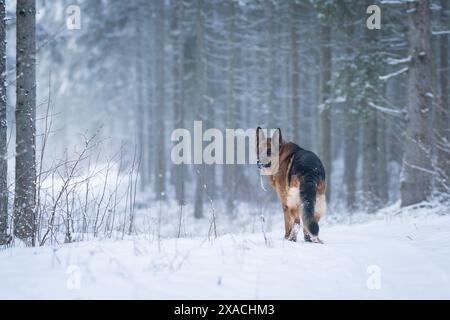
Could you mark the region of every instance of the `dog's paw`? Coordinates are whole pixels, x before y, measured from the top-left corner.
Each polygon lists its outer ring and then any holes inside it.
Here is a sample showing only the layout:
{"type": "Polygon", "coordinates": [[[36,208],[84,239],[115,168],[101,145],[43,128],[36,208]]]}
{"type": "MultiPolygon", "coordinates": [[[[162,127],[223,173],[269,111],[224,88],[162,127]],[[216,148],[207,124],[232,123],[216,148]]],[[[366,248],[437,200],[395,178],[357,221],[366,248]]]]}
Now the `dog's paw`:
{"type": "Polygon", "coordinates": [[[311,239],[312,242],[315,243],[324,244],[324,242],[317,236],[313,236],[311,239]]]}
{"type": "Polygon", "coordinates": [[[295,223],[291,230],[286,239],[290,241],[296,242],[297,240],[297,236],[300,229],[300,225],[295,223]]]}
{"type": "Polygon", "coordinates": [[[297,235],[295,234],[291,234],[287,237],[286,238],[288,241],[297,242],[297,235]]]}

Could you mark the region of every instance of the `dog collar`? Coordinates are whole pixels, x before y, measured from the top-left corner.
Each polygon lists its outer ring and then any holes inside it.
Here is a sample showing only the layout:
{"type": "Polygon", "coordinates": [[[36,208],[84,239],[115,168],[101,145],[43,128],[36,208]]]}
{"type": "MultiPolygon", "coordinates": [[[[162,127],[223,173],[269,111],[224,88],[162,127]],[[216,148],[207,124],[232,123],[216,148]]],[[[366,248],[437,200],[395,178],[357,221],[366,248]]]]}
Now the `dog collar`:
{"type": "Polygon", "coordinates": [[[261,170],[265,168],[269,168],[271,166],[271,162],[267,163],[268,164],[264,164],[259,160],[257,160],[257,166],[259,170],[261,170]]]}

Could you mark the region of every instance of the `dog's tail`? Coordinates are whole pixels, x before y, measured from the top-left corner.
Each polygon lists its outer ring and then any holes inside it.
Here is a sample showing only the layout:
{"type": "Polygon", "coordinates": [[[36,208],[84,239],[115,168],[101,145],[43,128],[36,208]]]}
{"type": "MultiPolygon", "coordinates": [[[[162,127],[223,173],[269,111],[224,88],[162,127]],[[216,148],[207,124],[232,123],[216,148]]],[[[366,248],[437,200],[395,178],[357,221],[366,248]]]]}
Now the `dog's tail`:
{"type": "Polygon", "coordinates": [[[318,184],[317,179],[313,176],[306,176],[302,177],[300,187],[300,195],[302,202],[302,218],[304,226],[307,230],[313,236],[317,236],[319,233],[319,226],[317,222],[314,218],[316,197],[317,187],[318,184]]]}

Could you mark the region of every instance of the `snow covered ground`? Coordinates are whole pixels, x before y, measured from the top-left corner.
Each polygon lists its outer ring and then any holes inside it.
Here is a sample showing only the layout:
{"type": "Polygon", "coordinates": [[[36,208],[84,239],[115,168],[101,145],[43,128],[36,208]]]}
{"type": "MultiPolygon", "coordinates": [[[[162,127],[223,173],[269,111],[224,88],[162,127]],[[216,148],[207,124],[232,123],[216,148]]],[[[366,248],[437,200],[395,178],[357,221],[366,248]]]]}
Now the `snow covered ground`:
{"type": "Polygon", "coordinates": [[[272,299],[385,299],[450,299],[450,215],[404,212],[400,214],[385,215],[362,223],[329,225],[325,223],[321,231],[321,238],[325,241],[325,245],[287,242],[282,239],[282,223],[275,225],[265,240],[262,232],[223,235],[211,241],[203,237],[165,239],[160,242],[140,237],[119,241],[109,240],[82,242],[55,247],[33,248],[9,248],[0,250],[0,299],[95,299],[272,299]]]}

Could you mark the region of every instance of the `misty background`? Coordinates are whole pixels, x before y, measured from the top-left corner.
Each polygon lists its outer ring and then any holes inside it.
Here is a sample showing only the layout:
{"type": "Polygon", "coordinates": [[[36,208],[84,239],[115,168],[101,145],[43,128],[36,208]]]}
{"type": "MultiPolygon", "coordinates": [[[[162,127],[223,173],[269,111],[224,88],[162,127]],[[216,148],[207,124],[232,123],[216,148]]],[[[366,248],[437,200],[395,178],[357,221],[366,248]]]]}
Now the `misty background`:
{"type": "MultiPolygon", "coordinates": [[[[369,213],[401,200],[402,167],[407,146],[408,108],[411,97],[411,74],[414,25],[405,1],[341,1],[165,0],[146,1],[76,0],[38,1],[36,33],[37,45],[37,158],[42,160],[43,171],[77,158],[90,137],[95,137],[95,144],[83,157],[77,172],[80,176],[98,169],[100,190],[122,172],[128,175],[127,195],[120,198],[128,205],[144,210],[162,202],[177,211],[186,206],[185,215],[200,218],[215,215],[236,217],[241,203],[255,207],[255,216],[269,203],[278,208],[275,192],[262,190],[256,166],[242,165],[174,165],[170,160],[172,130],[179,128],[193,129],[193,121],[203,121],[203,129],[250,128],[281,128],[284,138],[318,154],[324,163],[328,178],[329,214],[348,215],[355,211],[369,213]],[[382,9],[380,30],[368,30],[366,7],[377,3],[382,9]],[[68,9],[71,4],[80,7],[81,29],[72,31],[67,28],[68,9]],[[45,156],[39,157],[45,140],[45,156]]],[[[430,166],[426,168],[431,184],[429,195],[440,199],[449,194],[449,164],[448,45],[449,23],[448,0],[432,0],[430,4],[430,36],[432,57],[429,64],[432,87],[432,99],[426,120],[429,140],[426,157],[430,166]]],[[[12,131],[14,124],[15,87],[15,0],[7,3],[8,119],[12,131]]],[[[100,192],[91,207],[110,224],[113,200],[102,197],[100,192]]],[[[9,132],[10,181],[13,181],[14,136],[9,132]]],[[[74,207],[86,188],[68,195],[61,210],[69,203],[74,207]]],[[[281,217],[281,208],[269,212],[281,217]]],[[[69,172],[62,170],[59,179],[69,172]]],[[[53,178],[47,175],[48,186],[53,178]]]]}

